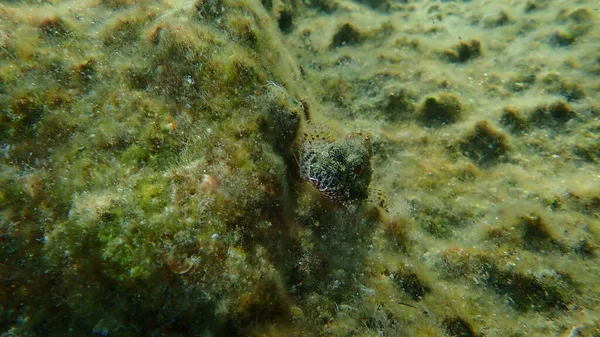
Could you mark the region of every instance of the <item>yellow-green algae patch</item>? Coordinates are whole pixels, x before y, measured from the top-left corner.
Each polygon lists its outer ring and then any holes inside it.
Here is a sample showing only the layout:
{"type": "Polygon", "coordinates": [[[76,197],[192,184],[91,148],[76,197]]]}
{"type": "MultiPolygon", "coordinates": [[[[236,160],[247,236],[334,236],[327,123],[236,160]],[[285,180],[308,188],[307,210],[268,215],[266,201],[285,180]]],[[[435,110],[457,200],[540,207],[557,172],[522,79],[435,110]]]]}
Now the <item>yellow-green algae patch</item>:
{"type": "Polygon", "coordinates": [[[591,74],[598,74],[596,14],[591,3],[556,0],[482,6],[479,2],[381,1],[242,1],[234,0],[148,1],[108,0],[7,3],[0,6],[0,276],[0,334],[14,336],[108,335],[113,336],[595,336],[600,334],[598,304],[600,190],[597,87],[591,74]],[[352,203],[341,203],[309,184],[298,152],[312,128],[341,129],[339,134],[322,142],[350,147],[332,161],[318,159],[328,174],[352,152],[352,144],[366,147],[358,169],[343,172],[365,178],[350,181],[352,203]],[[359,201],[367,197],[367,187],[385,191],[388,211],[359,201]]]}
{"type": "Polygon", "coordinates": [[[253,330],[254,322],[287,321],[289,300],[282,276],[290,268],[286,241],[295,242],[284,207],[292,203],[285,161],[291,160],[279,139],[292,143],[301,113],[287,100],[280,101],[262,90],[268,80],[287,86],[289,92],[302,92],[296,81],[297,68],[280,48],[269,17],[259,3],[215,2],[220,18],[204,19],[201,12],[205,2],[184,4],[93,3],[83,23],[73,23],[81,13],[46,7],[15,7],[3,9],[2,37],[2,135],[3,146],[2,181],[3,289],[13,289],[2,298],[2,327],[14,334],[38,334],[59,335],[69,330],[77,334],[142,335],[175,332],[196,335],[220,330],[243,335],[253,330]],[[103,12],[116,5],[119,11],[104,21],[93,16],[103,12]],[[296,123],[283,123],[272,111],[297,117],[296,123]]]}

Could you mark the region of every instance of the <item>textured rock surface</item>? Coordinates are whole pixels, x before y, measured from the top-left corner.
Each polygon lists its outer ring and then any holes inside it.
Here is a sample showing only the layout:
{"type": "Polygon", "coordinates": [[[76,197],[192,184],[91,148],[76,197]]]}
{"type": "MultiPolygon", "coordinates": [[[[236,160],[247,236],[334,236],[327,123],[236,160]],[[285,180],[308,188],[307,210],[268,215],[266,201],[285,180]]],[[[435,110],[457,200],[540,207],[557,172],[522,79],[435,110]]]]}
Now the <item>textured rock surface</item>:
{"type": "Polygon", "coordinates": [[[26,1],[0,3],[0,334],[4,336],[426,336],[599,336],[600,130],[598,98],[598,15],[595,1],[457,1],[321,0],[309,1],[168,0],[26,1]]]}

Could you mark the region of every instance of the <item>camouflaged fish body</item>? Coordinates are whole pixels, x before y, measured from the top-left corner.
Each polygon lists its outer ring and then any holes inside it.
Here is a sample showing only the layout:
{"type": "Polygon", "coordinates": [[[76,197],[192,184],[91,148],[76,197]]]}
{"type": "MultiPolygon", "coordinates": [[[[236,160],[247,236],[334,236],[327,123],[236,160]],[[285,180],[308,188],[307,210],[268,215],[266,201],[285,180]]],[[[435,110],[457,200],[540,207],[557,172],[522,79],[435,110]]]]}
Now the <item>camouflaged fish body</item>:
{"type": "Polygon", "coordinates": [[[354,133],[338,139],[322,128],[308,123],[298,147],[298,158],[300,175],[322,193],[329,200],[345,203],[345,202],[360,201],[367,199],[369,193],[368,189],[372,173],[370,161],[371,155],[371,146],[368,136],[358,133],[354,133]]]}
{"type": "Polygon", "coordinates": [[[264,110],[267,117],[263,125],[264,133],[279,151],[287,148],[293,142],[293,149],[298,165],[298,171],[301,177],[322,193],[327,199],[344,204],[367,201],[384,208],[385,202],[381,197],[382,193],[374,193],[369,188],[372,174],[372,170],[370,161],[372,152],[369,137],[361,133],[350,133],[344,136],[326,123],[316,123],[310,119],[308,108],[294,98],[281,86],[273,82],[268,82],[260,91],[264,93],[256,103],[255,108],[264,110]],[[300,128],[303,133],[296,133],[300,128]]]}

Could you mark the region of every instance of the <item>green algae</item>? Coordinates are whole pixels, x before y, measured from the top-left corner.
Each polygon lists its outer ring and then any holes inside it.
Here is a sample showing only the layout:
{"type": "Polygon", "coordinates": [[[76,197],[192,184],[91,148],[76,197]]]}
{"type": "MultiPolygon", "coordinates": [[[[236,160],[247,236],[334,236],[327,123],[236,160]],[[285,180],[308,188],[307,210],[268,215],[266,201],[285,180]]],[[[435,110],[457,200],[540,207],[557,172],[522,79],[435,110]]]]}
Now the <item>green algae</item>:
{"type": "Polygon", "coordinates": [[[495,10],[485,17],[473,3],[407,4],[344,1],[308,2],[229,1],[161,2],[104,1],[91,4],[89,11],[41,4],[27,8],[12,3],[0,13],[0,82],[2,155],[0,182],[2,288],[11,290],[0,295],[0,331],[15,335],[107,334],[111,336],[215,335],[222,336],[320,335],[403,336],[565,334],[573,331],[584,336],[597,335],[597,248],[600,242],[595,109],[589,102],[595,90],[574,62],[543,61],[539,68],[495,56],[509,44],[470,31],[470,42],[456,42],[445,22],[456,17],[499,37],[522,32],[529,15],[538,15],[531,22],[554,21],[575,38],[557,46],[546,31],[536,32],[550,42],[539,48],[576,49],[594,36],[594,12],[584,8],[562,11],[548,20],[544,5],[533,1],[517,9],[495,10]],[[332,202],[307,182],[306,162],[320,166],[318,178],[334,174],[341,182],[341,198],[353,205],[332,202]],[[389,196],[387,206],[364,203],[378,186],[389,196]],[[331,132],[332,138],[308,138],[316,124],[331,132]],[[513,69],[488,74],[491,61],[513,69]],[[439,45],[453,46],[440,57],[439,45]],[[476,10],[466,17],[461,6],[476,10]]]}

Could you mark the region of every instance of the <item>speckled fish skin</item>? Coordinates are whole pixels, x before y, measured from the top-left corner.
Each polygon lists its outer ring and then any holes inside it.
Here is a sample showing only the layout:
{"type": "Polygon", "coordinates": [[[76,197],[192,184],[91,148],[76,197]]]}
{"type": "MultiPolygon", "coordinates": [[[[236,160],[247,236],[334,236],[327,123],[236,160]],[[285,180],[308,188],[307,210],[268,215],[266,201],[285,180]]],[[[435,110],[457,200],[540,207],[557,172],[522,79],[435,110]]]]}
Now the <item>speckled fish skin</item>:
{"type": "Polygon", "coordinates": [[[300,147],[299,162],[301,176],[321,192],[327,199],[342,203],[365,200],[368,196],[368,189],[372,174],[372,170],[370,162],[371,154],[371,145],[368,137],[363,134],[351,134],[344,139],[333,140],[328,137],[316,137],[309,132],[305,137],[300,147]]]}

